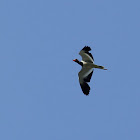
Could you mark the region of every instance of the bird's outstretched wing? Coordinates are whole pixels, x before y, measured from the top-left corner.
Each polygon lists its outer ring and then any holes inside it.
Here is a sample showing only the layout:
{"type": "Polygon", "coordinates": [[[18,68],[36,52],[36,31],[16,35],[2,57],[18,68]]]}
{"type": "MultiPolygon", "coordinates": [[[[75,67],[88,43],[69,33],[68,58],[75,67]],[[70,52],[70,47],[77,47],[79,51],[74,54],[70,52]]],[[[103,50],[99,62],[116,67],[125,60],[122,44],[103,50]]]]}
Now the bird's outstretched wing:
{"type": "Polygon", "coordinates": [[[92,49],[90,47],[86,46],[78,53],[81,55],[83,61],[88,62],[94,63],[94,59],[91,53],[88,52],[92,49]]]}
{"type": "Polygon", "coordinates": [[[82,90],[85,95],[88,95],[90,91],[90,88],[88,84],[87,83],[88,81],[89,83],[93,73],[93,69],[91,68],[85,68],[84,66],[78,74],[79,78],[79,82],[82,90]]]}

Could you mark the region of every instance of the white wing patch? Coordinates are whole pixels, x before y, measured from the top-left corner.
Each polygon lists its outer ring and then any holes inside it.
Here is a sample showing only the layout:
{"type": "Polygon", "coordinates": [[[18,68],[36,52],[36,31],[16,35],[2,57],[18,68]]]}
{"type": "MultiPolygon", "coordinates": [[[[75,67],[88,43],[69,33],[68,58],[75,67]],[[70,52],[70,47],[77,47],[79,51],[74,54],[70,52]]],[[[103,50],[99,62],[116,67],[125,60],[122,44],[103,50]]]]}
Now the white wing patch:
{"type": "Polygon", "coordinates": [[[93,68],[86,68],[84,66],[78,74],[79,78],[79,82],[82,83],[84,82],[84,78],[88,76],[93,70],[93,68]]]}
{"type": "Polygon", "coordinates": [[[94,63],[93,59],[86,53],[84,52],[86,51],[82,50],[78,53],[81,55],[83,61],[88,62],[94,63]]]}

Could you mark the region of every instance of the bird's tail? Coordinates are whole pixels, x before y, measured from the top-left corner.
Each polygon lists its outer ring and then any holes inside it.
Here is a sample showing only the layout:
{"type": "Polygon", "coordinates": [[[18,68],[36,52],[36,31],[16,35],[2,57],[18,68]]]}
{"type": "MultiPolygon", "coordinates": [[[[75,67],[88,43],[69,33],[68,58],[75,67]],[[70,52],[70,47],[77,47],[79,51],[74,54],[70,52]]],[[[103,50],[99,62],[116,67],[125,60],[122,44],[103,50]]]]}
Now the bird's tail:
{"type": "Polygon", "coordinates": [[[103,67],[103,66],[95,65],[95,68],[106,70],[108,70],[103,67]]]}

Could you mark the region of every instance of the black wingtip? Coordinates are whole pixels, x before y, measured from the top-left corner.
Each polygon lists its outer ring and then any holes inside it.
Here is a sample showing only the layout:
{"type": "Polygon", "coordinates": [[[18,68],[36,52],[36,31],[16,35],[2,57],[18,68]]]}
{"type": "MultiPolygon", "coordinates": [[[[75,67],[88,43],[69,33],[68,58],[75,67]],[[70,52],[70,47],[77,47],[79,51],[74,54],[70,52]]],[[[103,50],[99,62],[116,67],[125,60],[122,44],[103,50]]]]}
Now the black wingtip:
{"type": "Polygon", "coordinates": [[[90,88],[88,84],[84,82],[85,83],[80,84],[82,90],[85,95],[89,95],[90,89],[90,88]]]}
{"type": "Polygon", "coordinates": [[[88,46],[85,46],[82,50],[86,51],[87,52],[91,50],[92,49],[88,46]]]}

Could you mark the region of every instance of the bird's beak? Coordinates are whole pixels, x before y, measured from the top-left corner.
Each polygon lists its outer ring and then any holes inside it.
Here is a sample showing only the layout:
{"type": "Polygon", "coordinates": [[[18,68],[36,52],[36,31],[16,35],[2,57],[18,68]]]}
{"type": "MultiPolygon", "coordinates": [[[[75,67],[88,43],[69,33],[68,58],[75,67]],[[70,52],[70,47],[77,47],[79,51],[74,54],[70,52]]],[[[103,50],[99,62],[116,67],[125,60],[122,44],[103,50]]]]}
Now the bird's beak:
{"type": "Polygon", "coordinates": [[[76,61],[76,59],[72,60],[75,61],[76,61]]]}

